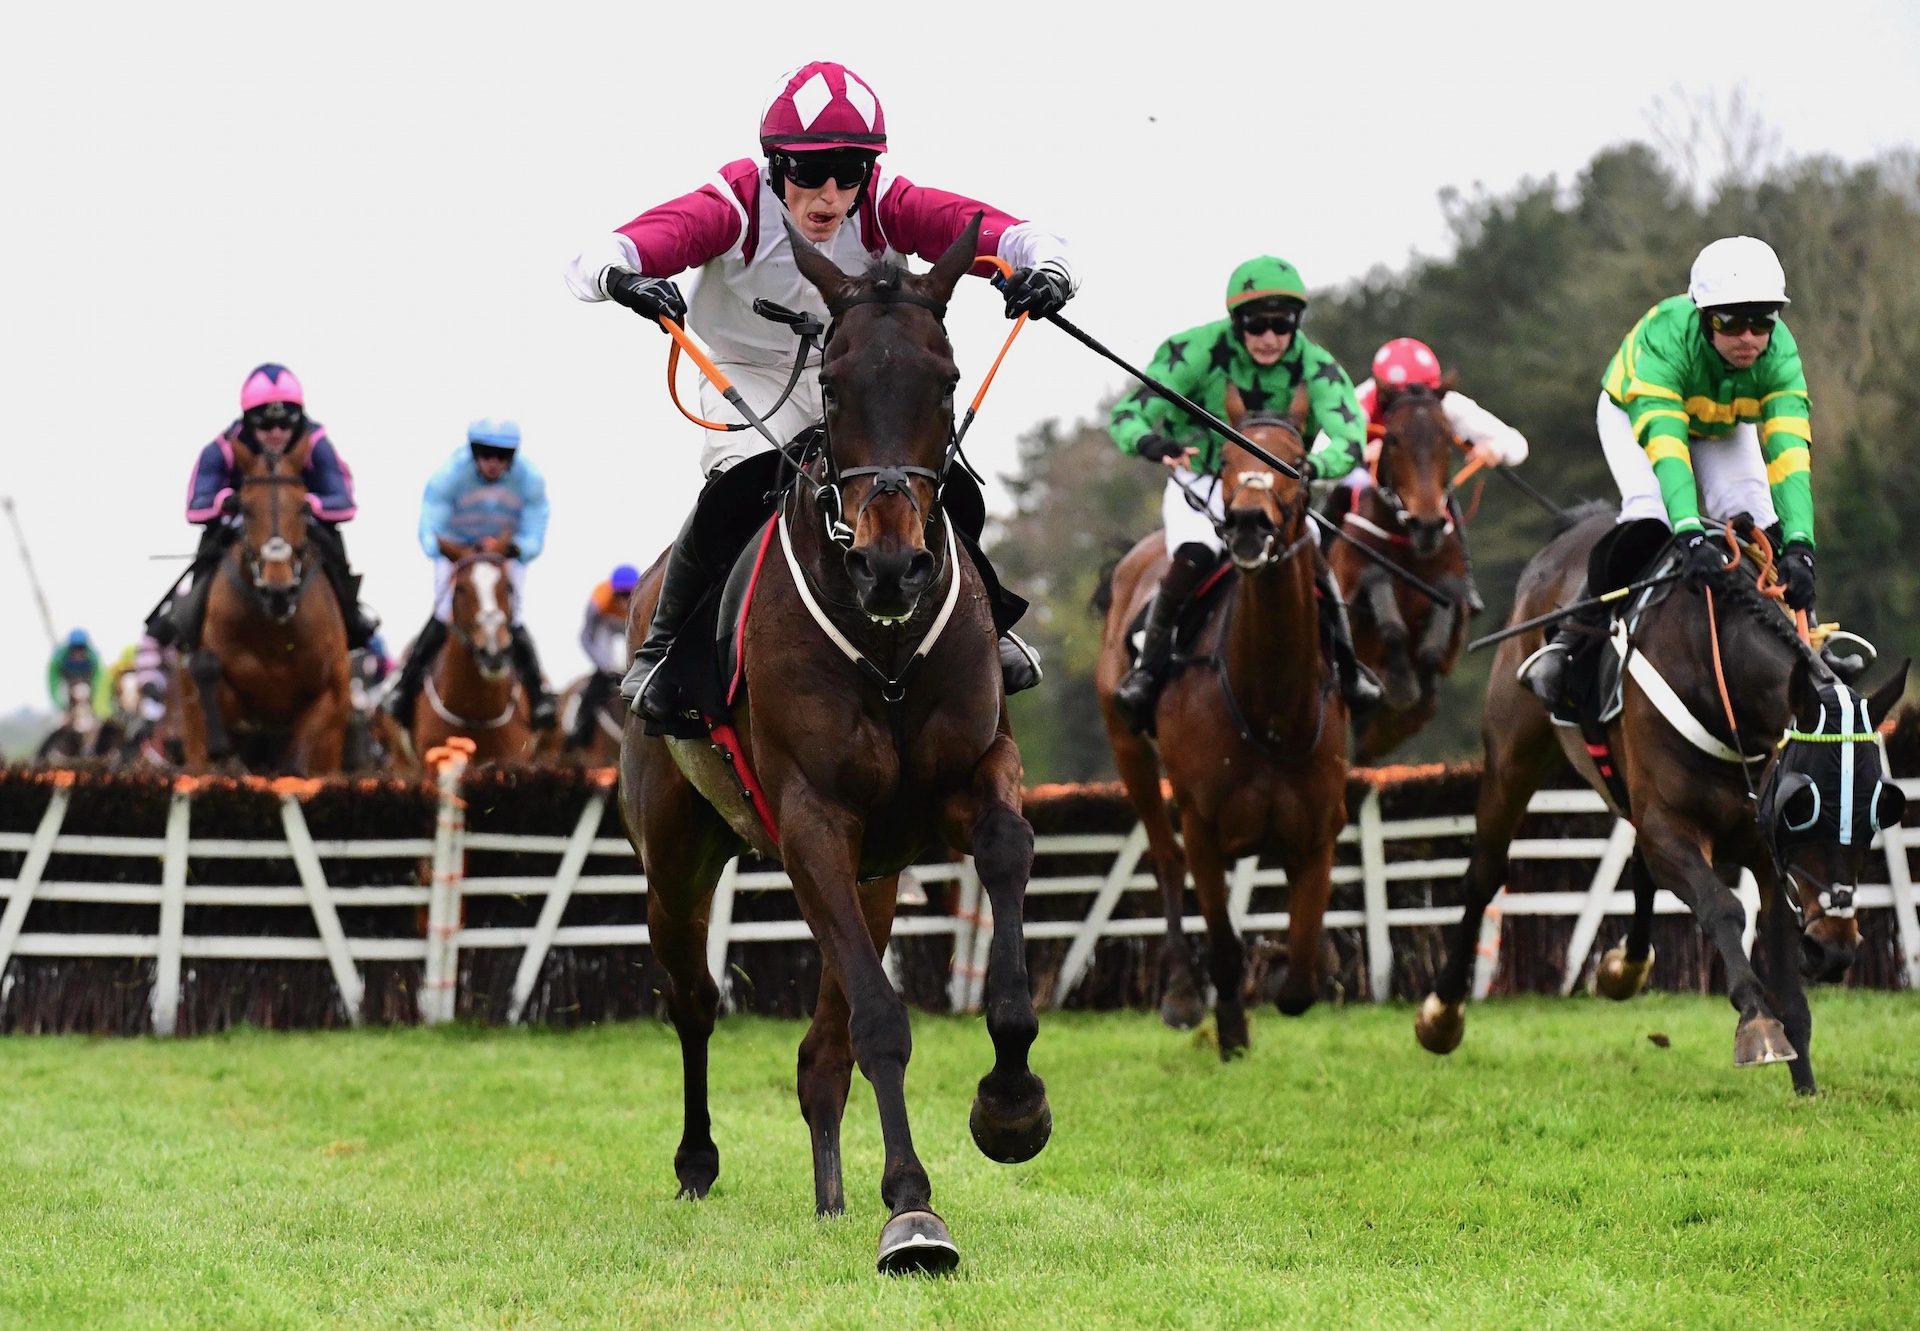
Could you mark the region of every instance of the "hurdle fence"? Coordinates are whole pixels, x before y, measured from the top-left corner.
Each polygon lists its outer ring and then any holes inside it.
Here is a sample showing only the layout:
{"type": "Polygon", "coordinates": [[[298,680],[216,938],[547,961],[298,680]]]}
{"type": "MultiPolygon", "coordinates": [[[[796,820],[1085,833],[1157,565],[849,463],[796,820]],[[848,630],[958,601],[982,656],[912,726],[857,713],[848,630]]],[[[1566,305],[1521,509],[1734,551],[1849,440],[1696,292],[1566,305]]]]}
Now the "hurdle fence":
{"type": "MultiPolygon", "coordinates": [[[[467,755],[444,751],[433,778],[435,821],[430,833],[414,837],[314,837],[302,807],[313,783],[272,783],[280,836],[238,838],[195,835],[194,811],[206,788],[185,779],[173,786],[159,837],[66,831],[74,774],[55,773],[44,809],[32,830],[0,831],[0,857],[19,855],[17,871],[0,884],[0,1013],[23,966],[50,959],[122,958],[151,963],[150,1024],[155,1035],[176,1033],[185,970],[211,960],[324,962],[340,1015],[356,1025],[365,1019],[363,968],[375,961],[419,967],[417,1015],[425,1023],[448,1022],[460,1013],[463,968],[481,951],[519,950],[504,1019],[525,1021],[544,969],[560,950],[648,945],[645,922],[565,923],[569,905],[588,897],[643,897],[648,887],[625,837],[604,834],[613,773],[588,780],[570,828],[540,835],[471,829],[463,789],[467,755]],[[290,907],[311,932],[225,934],[187,931],[188,910],[196,907],[290,907]],[[36,904],[110,905],[151,924],[128,932],[60,932],[26,927],[36,904]],[[64,880],[48,872],[65,855],[158,865],[158,882],[64,880]],[[399,906],[420,912],[418,937],[361,937],[343,927],[341,911],[399,906]],[[196,869],[221,860],[290,863],[298,885],[196,882],[196,869]],[[369,859],[416,864],[413,881],[366,887],[329,882],[329,868],[369,859]],[[472,903],[501,896],[540,902],[532,924],[467,924],[472,903]],[[554,860],[548,872],[470,874],[469,858],[487,853],[554,860]]],[[[1041,997],[1054,1008],[1072,1001],[1104,940],[1152,937],[1165,929],[1142,826],[1127,831],[1040,834],[1028,902],[1060,898],[1068,915],[1031,910],[1025,938],[1066,948],[1041,997]],[[1050,862],[1063,859],[1096,872],[1052,872],[1050,862]],[[1140,910],[1139,893],[1151,894],[1155,909],[1140,910]]],[[[1459,904],[1390,904],[1395,887],[1459,880],[1466,857],[1398,858],[1396,844],[1471,837],[1471,813],[1388,819],[1379,785],[1363,796],[1340,841],[1349,851],[1334,868],[1334,886],[1358,885],[1359,905],[1327,911],[1326,928],[1353,930],[1362,943],[1367,998],[1382,1001],[1392,990],[1396,931],[1458,922],[1459,904]]],[[[1573,922],[1560,964],[1560,992],[1575,989],[1606,920],[1631,913],[1633,896],[1620,884],[1634,844],[1632,826],[1615,819],[1603,834],[1521,837],[1510,848],[1513,863],[1554,861],[1592,867],[1580,891],[1501,891],[1483,927],[1473,989],[1483,997],[1494,982],[1503,927],[1518,917],[1559,917],[1573,922]]],[[[955,858],[915,865],[908,872],[922,890],[939,887],[942,909],[898,916],[893,937],[950,939],[945,998],[954,1011],[978,1010],[995,921],[970,859],[955,858]]],[[[743,943],[805,943],[811,936],[801,919],[737,919],[740,894],[791,891],[783,871],[731,862],[721,876],[711,911],[707,959],[725,994],[731,990],[730,951],[743,943]]],[[[1907,854],[1920,844],[1920,831],[1897,828],[1878,837],[1871,862],[1885,878],[1858,886],[1861,912],[1891,911],[1896,983],[1920,989],[1920,922],[1907,854]]],[[[1242,934],[1280,934],[1290,925],[1286,909],[1254,909],[1257,891],[1285,888],[1285,871],[1248,857],[1235,864],[1229,880],[1229,911],[1242,934]]],[[[1605,815],[1605,805],[1589,791],[1545,790],[1534,796],[1530,814],[1605,815]]],[[[1751,937],[1759,896],[1749,875],[1740,885],[1751,937]]],[[[1653,907],[1660,916],[1685,915],[1685,906],[1663,889],[1653,907]]],[[[1910,800],[1920,798],[1920,777],[1898,781],[1910,800]]],[[[1200,916],[1188,915],[1185,930],[1203,932],[1200,916]]]]}

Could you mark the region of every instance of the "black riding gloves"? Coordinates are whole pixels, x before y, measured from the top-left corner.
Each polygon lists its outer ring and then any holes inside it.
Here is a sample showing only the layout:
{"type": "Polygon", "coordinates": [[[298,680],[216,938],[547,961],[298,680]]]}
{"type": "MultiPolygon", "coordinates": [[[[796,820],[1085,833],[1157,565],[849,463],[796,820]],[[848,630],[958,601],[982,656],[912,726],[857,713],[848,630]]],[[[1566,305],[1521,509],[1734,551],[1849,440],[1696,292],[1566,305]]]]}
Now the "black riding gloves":
{"type": "Polygon", "coordinates": [[[684,325],[687,308],[685,300],[675,283],[668,279],[646,277],[622,268],[608,268],[604,274],[602,284],[609,298],[657,323],[663,317],[684,325]]]}
{"type": "Polygon", "coordinates": [[[1697,587],[1710,577],[1724,570],[1728,561],[1724,546],[1719,538],[1702,531],[1695,531],[1685,536],[1681,543],[1682,554],[1681,569],[1690,585],[1697,587]]]}
{"type": "Polygon", "coordinates": [[[1177,457],[1183,454],[1185,450],[1183,446],[1158,434],[1150,432],[1139,439],[1134,447],[1138,456],[1149,461],[1159,462],[1171,457],[1177,457]]]}
{"type": "Polygon", "coordinates": [[[1780,571],[1786,584],[1784,598],[1787,605],[1794,610],[1810,610],[1813,604],[1815,592],[1814,554],[1812,547],[1802,541],[1788,544],[1780,562],[1780,571]]]}
{"type": "Polygon", "coordinates": [[[1004,291],[1006,316],[1011,320],[1025,313],[1035,319],[1042,319],[1060,310],[1071,296],[1071,285],[1065,273],[1044,263],[1038,267],[1016,269],[1005,283],[1004,291]]]}

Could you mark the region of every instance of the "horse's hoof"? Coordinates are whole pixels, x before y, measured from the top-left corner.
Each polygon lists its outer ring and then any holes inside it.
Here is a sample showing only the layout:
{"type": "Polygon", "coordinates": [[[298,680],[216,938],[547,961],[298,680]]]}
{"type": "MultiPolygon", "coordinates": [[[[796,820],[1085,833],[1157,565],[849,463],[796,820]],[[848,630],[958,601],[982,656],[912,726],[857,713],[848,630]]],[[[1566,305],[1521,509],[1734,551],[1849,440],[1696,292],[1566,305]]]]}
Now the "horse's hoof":
{"type": "Polygon", "coordinates": [[[893,1216],[884,1227],[880,1238],[877,1268],[880,1273],[890,1275],[949,1273],[959,1264],[959,1254],[943,1221],[930,1210],[911,1210],[893,1216]]]}
{"type": "Polygon", "coordinates": [[[1220,1058],[1224,1063],[1243,1056],[1249,1051],[1250,1039],[1248,1026],[1243,1013],[1220,1013],[1216,1012],[1216,1041],[1220,1058]]]}
{"type": "Polygon", "coordinates": [[[1451,1054],[1459,1045],[1464,1035],[1465,1015],[1465,1003],[1446,1004],[1434,993],[1428,993],[1416,1015],[1415,1028],[1417,1039],[1423,1048],[1437,1055],[1451,1054]]]}
{"type": "Polygon", "coordinates": [[[1052,1128],[1051,1110],[1041,1083],[1036,1107],[1009,1116],[988,1110],[985,1092],[977,1093],[969,1115],[969,1127],[977,1146],[988,1159],[1004,1164],[1023,1163],[1037,1156],[1049,1141],[1052,1128]]]}
{"type": "Polygon", "coordinates": [[[676,1196],[676,1200],[700,1200],[705,1198],[719,1175],[718,1150],[710,1148],[705,1150],[683,1150],[676,1152],[675,1170],[680,1186],[676,1196]]]}
{"type": "Polygon", "coordinates": [[[1606,952],[1593,973],[1592,991],[1598,996],[1614,1001],[1623,1001],[1633,998],[1642,991],[1654,961],[1653,949],[1649,946],[1648,955],[1643,961],[1637,963],[1626,960],[1625,945],[1619,945],[1606,952]]]}
{"type": "Polygon", "coordinates": [[[1307,985],[1296,986],[1290,981],[1282,985],[1275,999],[1275,1006],[1281,1014],[1291,1017],[1298,1017],[1312,1007],[1317,1000],[1317,995],[1312,987],[1307,985]]]}
{"type": "Polygon", "coordinates": [[[1736,1031],[1734,1062],[1736,1067],[1762,1066],[1768,1064],[1793,1061],[1798,1055],[1787,1038],[1782,1023],[1772,1017],[1758,1016],[1742,1023],[1736,1031]]]}
{"type": "Polygon", "coordinates": [[[1160,1005],[1160,1015],[1164,1025],[1176,1030],[1187,1030],[1198,1026],[1204,1019],[1206,1010],[1203,1002],[1194,990],[1188,988],[1183,990],[1170,990],[1164,995],[1160,1005]]]}

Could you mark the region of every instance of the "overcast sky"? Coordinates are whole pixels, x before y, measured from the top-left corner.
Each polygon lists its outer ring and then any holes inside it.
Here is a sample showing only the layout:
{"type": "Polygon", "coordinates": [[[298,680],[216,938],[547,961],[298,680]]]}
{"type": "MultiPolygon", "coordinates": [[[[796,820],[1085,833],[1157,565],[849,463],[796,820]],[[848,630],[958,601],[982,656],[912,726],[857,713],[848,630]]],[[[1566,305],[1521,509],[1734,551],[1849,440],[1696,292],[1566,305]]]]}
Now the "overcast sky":
{"type": "MultiPolygon", "coordinates": [[[[888,115],[891,171],[980,198],[1068,235],[1083,282],[1069,315],[1136,364],[1169,332],[1215,316],[1228,270],[1261,251],[1289,257],[1317,289],[1446,245],[1438,192],[1576,172],[1601,146],[1645,135],[1658,98],[1745,89],[1790,151],[1857,159],[1913,143],[1920,132],[1920,7],[1900,3],[1404,4],[1072,6],[1091,22],[1048,17],[1051,7],[708,5],[411,5],[388,3],[37,6],[10,10],[0,47],[0,148],[8,202],[0,211],[0,390],[6,438],[0,492],[14,496],[59,630],[87,626],[110,656],[138,633],[140,619],[193,543],[181,500],[196,451],[233,417],[244,371],[264,359],[290,364],[357,476],[361,511],[345,535],[395,650],[429,612],[430,568],[415,539],[421,485],[479,415],[516,416],[553,496],[554,530],[528,581],[528,618],[557,686],[586,667],[573,638],[588,589],[620,560],[646,565],[670,539],[696,491],[700,432],[676,416],[663,388],[667,340],[622,309],[572,300],[560,270],[585,241],[754,152],[757,116],[779,74],[810,58],[841,59],[872,83],[888,115]]],[[[1035,326],[1016,343],[968,443],[990,476],[1013,468],[1015,437],[1041,420],[1089,418],[1123,376],[1057,331],[1035,326]]],[[[9,534],[0,534],[0,707],[41,700],[47,645],[9,534]]],[[[1006,330],[990,287],[969,283],[949,319],[969,397],[1006,330]]],[[[1676,292],[1692,256],[1672,256],[1676,292]]]]}

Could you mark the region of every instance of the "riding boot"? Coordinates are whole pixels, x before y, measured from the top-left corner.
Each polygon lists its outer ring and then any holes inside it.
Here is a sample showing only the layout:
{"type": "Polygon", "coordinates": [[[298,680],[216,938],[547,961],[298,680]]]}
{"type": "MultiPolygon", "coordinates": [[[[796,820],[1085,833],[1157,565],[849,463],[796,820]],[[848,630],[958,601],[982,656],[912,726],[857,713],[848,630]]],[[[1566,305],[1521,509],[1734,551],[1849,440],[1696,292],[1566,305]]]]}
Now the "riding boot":
{"type": "Polygon", "coordinates": [[[590,744],[597,726],[600,709],[615,681],[605,670],[595,670],[587,679],[580,692],[575,716],[567,740],[573,748],[583,749],[590,744]]]}
{"type": "Polygon", "coordinates": [[[174,583],[174,589],[150,613],[145,626],[147,634],[163,648],[183,644],[187,651],[197,645],[198,633],[214,573],[229,542],[229,531],[218,522],[203,526],[194,556],[183,576],[174,583]]]}
{"type": "Polygon", "coordinates": [[[1368,668],[1358,660],[1345,602],[1329,568],[1323,563],[1317,563],[1315,572],[1320,614],[1332,640],[1333,656],[1342,694],[1352,714],[1363,715],[1379,704],[1383,696],[1382,688],[1368,668]]]}
{"type": "Polygon", "coordinates": [[[1181,610],[1217,561],[1214,553],[1203,544],[1192,542],[1179,546],[1151,600],[1146,616],[1142,642],[1134,666],[1119,683],[1113,695],[1115,707],[1133,731],[1142,732],[1150,727],[1159,691],[1165,681],[1172,656],[1174,632],[1181,610]]]}
{"type": "Polygon", "coordinates": [[[448,626],[436,618],[431,618],[412,644],[398,680],[381,705],[403,727],[411,724],[415,704],[429,668],[449,637],[448,626]]]}
{"type": "Polygon", "coordinates": [[[533,641],[524,626],[516,625],[512,628],[511,655],[516,672],[529,699],[531,724],[537,730],[552,729],[557,723],[557,711],[555,699],[546,687],[542,670],[533,641]]]}
{"type": "Polygon", "coordinates": [[[1462,561],[1467,605],[1470,616],[1483,613],[1486,607],[1475,581],[1472,557],[1467,535],[1467,527],[1454,496],[1449,495],[1448,502],[1462,561]]]}
{"type": "Polygon", "coordinates": [[[1010,696],[1038,685],[1043,676],[1038,650],[1009,629],[998,638],[998,652],[1005,696],[1010,696]]]}
{"type": "Polygon", "coordinates": [[[697,510],[687,518],[668,555],[659,597],[646,636],[621,684],[621,695],[629,700],[630,712],[660,724],[671,724],[687,710],[658,669],[684,622],[705,596],[711,581],[704,565],[695,557],[693,536],[697,510]]]}
{"type": "MultiPolygon", "coordinates": [[[[1516,670],[1516,678],[1548,707],[1555,719],[1571,724],[1576,723],[1589,665],[1596,654],[1593,648],[1605,634],[1609,611],[1605,605],[1591,605],[1562,618],[1550,639],[1524,660],[1516,670]]],[[[1584,579],[1574,597],[1576,603],[1589,598],[1589,583],[1584,579]]]]}

